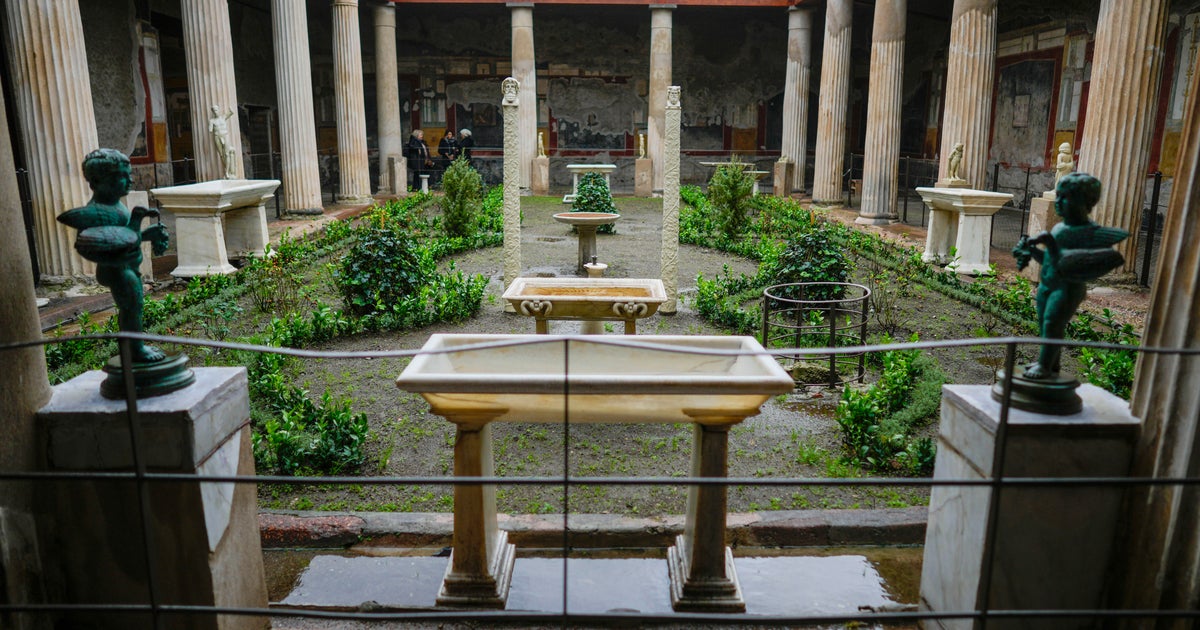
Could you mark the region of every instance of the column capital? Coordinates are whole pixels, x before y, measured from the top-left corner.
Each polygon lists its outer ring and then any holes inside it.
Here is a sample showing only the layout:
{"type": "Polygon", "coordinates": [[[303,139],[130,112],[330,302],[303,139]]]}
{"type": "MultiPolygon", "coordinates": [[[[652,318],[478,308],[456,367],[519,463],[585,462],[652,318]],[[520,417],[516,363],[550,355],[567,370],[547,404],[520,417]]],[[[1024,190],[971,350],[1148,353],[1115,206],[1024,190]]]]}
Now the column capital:
{"type": "Polygon", "coordinates": [[[661,9],[664,10],[673,10],[677,8],[677,5],[673,4],[650,4],[648,8],[652,11],[661,9]]]}
{"type": "Polygon", "coordinates": [[[331,4],[334,7],[343,6],[348,7],[352,7],[356,8],[359,4],[358,0],[333,0],[331,4]]]}
{"type": "Polygon", "coordinates": [[[505,6],[509,8],[525,8],[534,9],[534,2],[508,2],[505,6]]]}

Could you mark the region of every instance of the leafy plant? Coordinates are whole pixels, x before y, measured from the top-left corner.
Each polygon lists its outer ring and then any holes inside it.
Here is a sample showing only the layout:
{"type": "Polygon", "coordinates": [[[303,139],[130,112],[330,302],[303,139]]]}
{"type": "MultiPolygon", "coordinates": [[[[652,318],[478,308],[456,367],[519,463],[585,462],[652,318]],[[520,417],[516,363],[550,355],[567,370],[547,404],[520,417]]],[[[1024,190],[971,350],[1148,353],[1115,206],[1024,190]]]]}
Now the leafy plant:
{"type": "MultiPolygon", "coordinates": [[[[794,283],[830,282],[845,283],[849,281],[850,264],[843,249],[830,237],[829,230],[822,225],[802,234],[790,243],[779,258],[774,280],[777,284],[794,283]]],[[[841,286],[815,286],[804,288],[803,300],[835,300],[844,297],[845,288],[841,286]]],[[[800,299],[799,287],[789,287],[782,291],[782,297],[800,299]]]]}
{"type": "Polygon", "coordinates": [[[435,270],[433,258],[413,241],[401,223],[382,212],[375,212],[359,231],[356,241],[343,259],[335,278],[347,306],[354,313],[360,315],[391,310],[397,303],[414,294],[433,277],[435,270]]]}
{"type": "MultiPolygon", "coordinates": [[[[591,172],[585,174],[581,177],[574,201],[572,205],[572,212],[585,212],[617,214],[617,209],[611,194],[608,183],[602,174],[591,172]]],[[[616,233],[615,224],[605,224],[598,227],[597,233],[612,234],[616,233]]]]}
{"type": "Polygon", "coordinates": [[[727,238],[734,239],[739,238],[747,228],[749,203],[753,190],[754,178],[746,172],[747,164],[739,162],[735,155],[729,163],[718,166],[709,182],[708,196],[716,212],[716,226],[727,238]]]}
{"type": "Polygon", "coordinates": [[[459,157],[446,170],[442,179],[443,198],[441,203],[444,217],[444,228],[448,236],[457,237],[464,237],[468,234],[482,195],[482,180],[479,174],[464,157],[459,157]]]}

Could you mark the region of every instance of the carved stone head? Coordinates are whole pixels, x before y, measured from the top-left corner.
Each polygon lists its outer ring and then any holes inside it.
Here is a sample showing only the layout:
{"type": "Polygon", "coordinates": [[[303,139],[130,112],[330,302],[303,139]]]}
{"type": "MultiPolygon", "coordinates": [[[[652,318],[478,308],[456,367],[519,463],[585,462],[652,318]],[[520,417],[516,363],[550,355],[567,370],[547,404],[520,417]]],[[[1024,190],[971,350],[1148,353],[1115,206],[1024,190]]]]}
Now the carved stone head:
{"type": "Polygon", "coordinates": [[[508,105],[514,105],[518,104],[518,94],[520,86],[519,82],[515,78],[509,77],[502,81],[503,104],[508,105]]]}
{"type": "Polygon", "coordinates": [[[681,90],[680,86],[669,86],[667,89],[667,107],[680,107],[680,100],[681,90]]]}

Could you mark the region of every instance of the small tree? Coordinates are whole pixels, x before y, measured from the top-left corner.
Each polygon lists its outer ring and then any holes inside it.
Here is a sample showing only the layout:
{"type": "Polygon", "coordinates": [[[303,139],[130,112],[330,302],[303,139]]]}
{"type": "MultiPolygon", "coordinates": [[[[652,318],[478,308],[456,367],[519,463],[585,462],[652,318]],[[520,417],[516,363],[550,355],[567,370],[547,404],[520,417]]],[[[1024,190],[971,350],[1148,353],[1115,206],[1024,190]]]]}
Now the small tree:
{"type": "MultiPolygon", "coordinates": [[[[583,174],[572,207],[572,212],[584,212],[618,214],[618,213],[607,182],[602,174],[593,172],[583,174]]],[[[604,224],[597,229],[598,233],[615,234],[615,224],[604,224]]]]}
{"type": "Polygon", "coordinates": [[[747,164],[738,162],[736,156],[729,163],[718,166],[709,183],[708,192],[709,199],[717,213],[716,222],[726,237],[733,239],[739,238],[748,225],[748,211],[754,183],[753,177],[746,172],[747,164]]]}
{"type": "Polygon", "coordinates": [[[444,194],[442,205],[445,229],[448,235],[462,237],[468,235],[472,221],[479,206],[482,194],[482,180],[478,172],[470,166],[466,159],[460,156],[447,169],[442,178],[442,186],[444,194]]]}
{"type": "MultiPolygon", "coordinates": [[[[818,226],[790,242],[779,258],[775,279],[776,284],[819,282],[849,282],[851,265],[842,247],[831,239],[824,226],[818,226]]],[[[802,298],[808,300],[830,300],[843,298],[845,287],[835,286],[809,287],[802,298]]],[[[793,287],[784,291],[783,298],[800,299],[799,292],[793,287]]]]}

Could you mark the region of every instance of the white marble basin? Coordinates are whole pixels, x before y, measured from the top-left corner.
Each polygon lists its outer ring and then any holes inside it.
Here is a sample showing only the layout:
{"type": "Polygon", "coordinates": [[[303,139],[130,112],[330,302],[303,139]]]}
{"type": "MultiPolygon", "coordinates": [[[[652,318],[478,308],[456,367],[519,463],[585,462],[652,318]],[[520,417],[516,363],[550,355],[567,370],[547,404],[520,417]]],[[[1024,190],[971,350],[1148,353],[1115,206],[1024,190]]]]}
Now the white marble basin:
{"type": "Polygon", "coordinates": [[[615,278],[553,278],[517,277],[502,295],[520,314],[545,319],[621,320],[627,322],[651,316],[667,298],[661,279],[615,278]]]}
{"type": "Polygon", "coordinates": [[[481,335],[433,334],[421,350],[431,353],[417,356],[395,381],[402,390],[421,393],[439,415],[451,417],[474,411],[493,416],[490,421],[562,422],[564,411],[564,381],[570,390],[569,413],[571,422],[697,422],[703,424],[733,424],[758,413],[758,407],[772,396],[793,391],[792,379],[754,338],[729,336],[649,336],[613,339],[535,335],[481,335]],[[569,347],[570,369],[564,376],[564,348],[569,347]]]}
{"type": "Polygon", "coordinates": [[[947,188],[917,187],[917,191],[925,203],[935,210],[941,210],[975,215],[982,214],[990,216],[996,212],[1013,198],[1012,194],[961,188],[947,188]]]}
{"type": "Polygon", "coordinates": [[[196,212],[217,213],[231,209],[260,204],[271,197],[280,184],[279,180],[220,179],[205,182],[152,189],[151,194],[172,212],[196,212]]]}
{"type": "Polygon", "coordinates": [[[575,226],[597,226],[607,224],[614,223],[620,218],[621,214],[611,213],[585,212],[565,212],[552,215],[556,221],[569,224],[575,226]]]}

